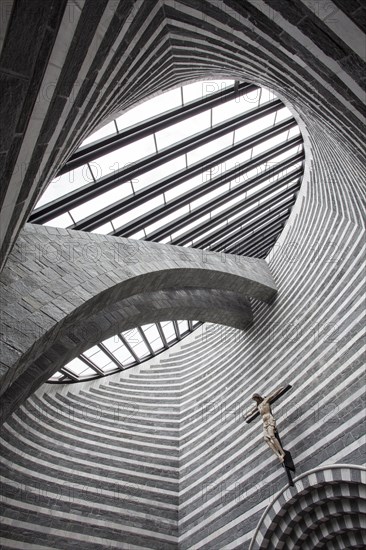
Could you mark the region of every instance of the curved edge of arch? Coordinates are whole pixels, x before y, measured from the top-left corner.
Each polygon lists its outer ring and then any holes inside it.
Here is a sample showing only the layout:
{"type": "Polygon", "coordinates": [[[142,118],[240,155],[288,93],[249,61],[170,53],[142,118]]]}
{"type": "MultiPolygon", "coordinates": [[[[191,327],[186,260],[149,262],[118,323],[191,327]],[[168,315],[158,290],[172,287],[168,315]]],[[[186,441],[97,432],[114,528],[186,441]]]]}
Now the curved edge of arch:
{"type": "Polygon", "coordinates": [[[268,534],[279,516],[281,516],[281,521],[285,524],[286,510],[286,506],[299,500],[312,489],[323,487],[331,487],[341,482],[366,485],[366,467],[359,465],[338,463],[321,466],[310,470],[294,478],[294,488],[284,487],[266,508],[259,521],[250,543],[249,550],[264,550],[269,547],[269,543],[268,534]]]}
{"type": "MultiPolygon", "coordinates": [[[[21,373],[17,376],[4,392],[1,399],[0,424],[4,422],[23,402],[58,370],[70,361],[91,347],[121,332],[152,322],[185,319],[199,319],[200,321],[220,324],[243,330],[251,325],[253,318],[250,301],[234,292],[198,288],[158,291],[132,295],[112,305],[108,304],[95,314],[83,317],[81,307],[81,316],[74,315],[73,322],[64,323],[61,321],[53,326],[52,330],[43,335],[18,361],[17,367],[22,369],[21,373]],[[34,357],[35,346],[39,349],[34,357]]],[[[88,310],[88,302],[83,309],[88,310]]]]}

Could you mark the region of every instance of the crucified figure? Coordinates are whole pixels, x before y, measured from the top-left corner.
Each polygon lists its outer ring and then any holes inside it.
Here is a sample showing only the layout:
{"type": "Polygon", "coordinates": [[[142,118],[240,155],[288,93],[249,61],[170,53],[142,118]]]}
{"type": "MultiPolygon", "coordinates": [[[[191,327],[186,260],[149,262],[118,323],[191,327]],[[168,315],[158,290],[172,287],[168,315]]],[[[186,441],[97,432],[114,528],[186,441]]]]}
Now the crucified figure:
{"type": "Polygon", "coordinates": [[[276,436],[276,423],[271,411],[270,404],[279,394],[283,393],[284,388],[282,387],[265,398],[258,394],[254,394],[252,397],[257,403],[257,408],[262,417],[263,423],[263,434],[266,442],[279,459],[282,464],[285,458],[285,452],[276,436]]]}

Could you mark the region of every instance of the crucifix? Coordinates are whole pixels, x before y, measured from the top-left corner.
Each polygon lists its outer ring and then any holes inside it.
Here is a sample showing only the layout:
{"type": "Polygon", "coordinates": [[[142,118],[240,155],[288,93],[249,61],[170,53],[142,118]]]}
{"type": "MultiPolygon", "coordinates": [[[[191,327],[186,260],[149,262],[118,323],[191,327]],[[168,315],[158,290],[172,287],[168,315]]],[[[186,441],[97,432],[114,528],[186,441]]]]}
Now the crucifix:
{"type": "Polygon", "coordinates": [[[272,414],[271,405],[283,395],[292,388],[291,384],[279,388],[267,396],[263,397],[259,394],[255,394],[251,397],[257,404],[246,414],[245,419],[247,423],[252,422],[257,416],[261,415],[263,423],[263,432],[264,438],[269,447],[276,455],[285,469],[290,486],[294,485],[291,475],[291,471],[295,473],[295,467],[290,452],[283,449],[282,444],[277,429],[276,422],[272,414]]]}

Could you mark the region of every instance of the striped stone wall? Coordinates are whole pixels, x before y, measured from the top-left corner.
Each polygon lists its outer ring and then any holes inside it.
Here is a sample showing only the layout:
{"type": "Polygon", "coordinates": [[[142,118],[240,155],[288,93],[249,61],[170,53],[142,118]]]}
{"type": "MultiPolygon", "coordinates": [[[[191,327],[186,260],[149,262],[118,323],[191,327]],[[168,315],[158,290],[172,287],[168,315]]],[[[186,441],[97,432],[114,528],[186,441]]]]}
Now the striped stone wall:
{"type": "Polygon", "coordinates": [[[175,371],[172,375],[165,373],[165,358],[151,365],[145,364],[123,373],[87,383],[68,386],[45,386],[28,400],[3,428],[1,444],[2,548],[103,549],[177,549],[178,533],[179,474],[179,427],[180,385],[175,371]]]}
{"type": "MultiPolygon", "coordinates": [[[[127,372],[82,384],[62,386],[43,386],[12,417],[2,428],[0,445],[2,469],[1,485],[3,525],[1,532],[3,548],[68,548],[76,546],[87,549],[110,548],[134,549],[141,548],[247,548],[265,508],[286,485],[285,473],[263,441],[260,420],[248,426],[243,418],[258,379],[266,373],[261,367],[247,368],[250,357],[245,334],[238,330],[215,325],[207,325],[151,362],[134,368],[127,372]]],[[[316,374],[310,382],[288,374],[280,380],[261,382],[261,390],[290,379],[295,387],[274,407],[283,443],[293,454],[298,476],[315,467],[335,463],[362,464],[364,460],[364,438],[358,369],[347,364],[337,370],[349,371],[339,396],[331,377],[323,377],[322,386],[316,387],[316,374]]],[[[297,499],[305,485],[297,481],[294,488],[286,491],[286,499],[297,499]]],[[[361,500],[366,497],[359,480],[353,481],[361,500]]],[[[306,485],[312,490],[312,476],[306,485]]]]}
{"type": "MultiPolygon", "coordinates": [[[[86,481],[93,487],[92,466],[81,463],[80,428],[85,440],[86,426],[73,419],[61,422],[56,438],[49,427],[57,420],[49,419],[41,430],[38,420],[29,420],[36,398],[46,404],[61,397],[36,395],[8,422],[3,435],[6,487],[4,548],[69,548],[76,544],[85,548],[135,548],[176,547],[194,549],[247,549],[255,528],[268,502],[285,484],[283,471],[263,442],[259,422],[247,425],[242,420],[242,407],[247,408],[254,390],[264,393],[287,382],[294,387],[274,407],[284,445],[292,452],[299,474],[330,463],[363,464],[365,451],[363,403],[364,367],[364,283],[363,266],[364,248],[363,91],[365,80],[361,67],[364,38],[361,33],[363,8],[361,2],[326,2],[332,9],[324,14],[325,5],[304,1],[165,1],[161,4],[139,3],[145,12],[122,10],[122,4],[113,3],[120,12],[118,24],[109,10],[90,18],[88,25],[97,24],[109,28],[108,41],[116,36],[116,54],[105,43],[90,49],[96,55],[84,58],[85,83],[76,104],[83,99],[86,115],[69,104],[58,130],[48,114],[54,149],[38,181],[27,178],[27,200],[12,211],[9,233],[14,239],[41,186],[82,139],[101,119],[153,93],[193,79],[223,76],[248,79],[270,87],[298,113],[307,141],[307,165],[304,185],[287,226],[268,260],[279,290],[276,300],[272,305],[254,304],[254,325],[244,333],[209,325],[206,337],[195,335],[165,362],[163,356],[147,373],[141,371],[134,379],[144,390],[138,397],[146,409],[133,438],[123,435],[123,454],[130,444],[134,450],[120,466],[111,461],[114,443],[107,420],[94,423],[88,449],[104,456],[97,465],[99,478],[105,481],[107,465],[127,470],[142,459],[149,482],[139,495],[153,499],[137,510],[146,516],[145,528],[134,517],[134,532],[127,517],[137,502],[126,498],[115,515],[113,502],[104,503],[79,493],[74,506],[67,510],[47,499],[26,506],[16,484],[20,479],[34,488],[41,478],[42,487],[86,481]],[[137,453],[141,442],[146,443],[152,412],[145,404],[155,396],[146,391],[158,382],[159,417],[172,432],[167,446],[160,422],[153,439],[158,451],[155,462],[137,453]],[[43,480],[48,462],[55,464],[51,479],[43,480]],[[100,436],[109,439],[108,457],[98,441],[100,436]],[[26,449],[17,433],[21,416],[26,449]],[[128,37],[121,41],[126,32],[123,21],[130,16],[128,37]],[[77,468],[64,462],[77,455],[77,468]],[[179,417],[179,441],[172,438],[179,417]],[[180,398],[169,399],[178,385],[180,398]],[[169,447],[173,454],[164,453],[159,445],[169,447]],[[45,442],[41,431],[47,428],[49,439],[45,442]],[[153,529],[150,515],[159,517],[153,529]],[[33,436],[40,448],[29,446],[33,436]],[[48,457],[41,463],[35,452],[48,457]],[[120,87],[110,84],[116,76],[120,87]],[[123,523],[115,518],[123,513],[123,523]]],[[[64,395],[66,402],[83,398],[93,404],[103,399],[99,386],[89,386],[64,395]]],[[[357,548],[357,539],[347,536],[346,548],[357,548]]],[[[125,403],[125,390],[119,389],[117,402],[125,403]]],[[[102,380],[110,399],[111,381],[102,380]]],[[[90,42],[98,42],[101,35],[97,33],[90,42]]],[[[26,487],[26,495],[35,493],[26,487]]]]}

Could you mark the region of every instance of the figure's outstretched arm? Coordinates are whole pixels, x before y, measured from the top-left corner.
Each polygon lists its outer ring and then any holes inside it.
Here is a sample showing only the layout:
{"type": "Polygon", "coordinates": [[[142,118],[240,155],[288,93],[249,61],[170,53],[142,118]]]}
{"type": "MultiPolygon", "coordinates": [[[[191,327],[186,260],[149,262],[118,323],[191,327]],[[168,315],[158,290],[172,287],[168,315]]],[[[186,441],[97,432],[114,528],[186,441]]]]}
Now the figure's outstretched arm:
{"type": "Polygon", "coordinates": [[[281,386],[275,390],[269,395],[265,397],[265,400],[270,403],[272,403],[278,396],[282,394],[287,387],[288,386],[281,386]]]}
{"type": "Polygon", "coordinates": [[[258,409],[257,406],[254,406],[253,408],[248,411],[245,415],[244,419],[246,420],[256,413],[258,413],[258,409]]]}

